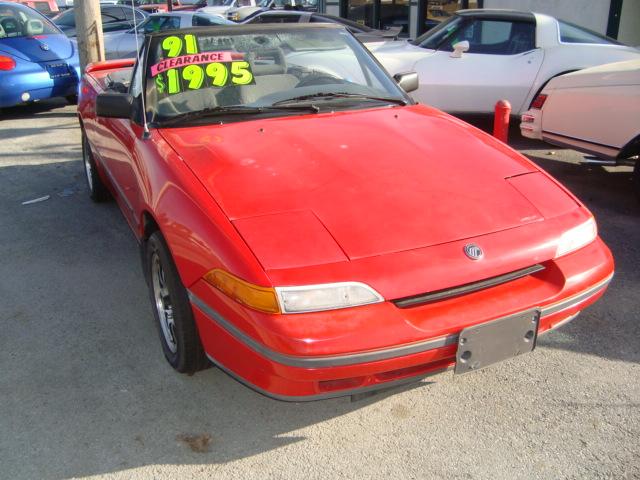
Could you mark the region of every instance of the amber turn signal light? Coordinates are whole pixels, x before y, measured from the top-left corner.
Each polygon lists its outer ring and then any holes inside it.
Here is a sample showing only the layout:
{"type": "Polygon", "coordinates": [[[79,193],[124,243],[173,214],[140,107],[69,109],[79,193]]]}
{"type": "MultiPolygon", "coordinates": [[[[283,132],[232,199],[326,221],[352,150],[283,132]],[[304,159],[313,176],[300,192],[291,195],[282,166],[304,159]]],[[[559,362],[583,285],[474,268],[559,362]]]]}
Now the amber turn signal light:
{"type": "Polygon", "coordinates": [[[256,310],[267,313],[280,313],[280,310],[275,291],[273,288],[258,286],[245,281],[231,274],[220,269],[215,269],[204,275],[204,280],[211,285],[239,303],[256,310]]]}

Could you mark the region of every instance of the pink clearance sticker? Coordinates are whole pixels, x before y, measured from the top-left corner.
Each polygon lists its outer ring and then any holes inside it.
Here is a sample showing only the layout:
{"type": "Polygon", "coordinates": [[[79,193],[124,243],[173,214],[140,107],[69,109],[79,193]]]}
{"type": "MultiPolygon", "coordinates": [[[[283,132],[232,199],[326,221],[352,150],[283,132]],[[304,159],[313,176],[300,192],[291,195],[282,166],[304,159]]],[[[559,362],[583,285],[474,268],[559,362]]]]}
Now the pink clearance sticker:
{"type": "Polygon", "coordinates": [[[200,64],[204,64],[216,62],[230,62],[234,60],[238,60],[244,58],[244,54],[226,51],[222,52],[206,52],[197,54],[180,56],[163,60],[154,65],[151,66],[151,76],[153,77],[169,69],[182,67],[187,65],[200,64]]]}

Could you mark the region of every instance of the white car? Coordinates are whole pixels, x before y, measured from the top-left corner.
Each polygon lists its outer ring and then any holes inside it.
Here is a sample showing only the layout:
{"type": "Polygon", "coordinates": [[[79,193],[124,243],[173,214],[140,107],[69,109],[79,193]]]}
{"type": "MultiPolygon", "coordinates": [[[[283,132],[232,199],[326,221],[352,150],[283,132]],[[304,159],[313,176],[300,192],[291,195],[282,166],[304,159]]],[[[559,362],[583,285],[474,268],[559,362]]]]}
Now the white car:
{"type": "Polygon", "coordinates": [[[202,12],[192,11],[176,11],[174,12],[162,12],[149,15],[137,28],[138,37],[136,42],[136,29],[131,29],[124,32],[116,32],[104,34],[104,42],[106,59],[131,58],[137,56],[137,47],[142,45],[144,39],[144,35],[160,31],[187,28],[198,26],[227,25],[237,25],[234,23],[216,15],[210,15],[202,12]]]}
{"type": "Polygon", "coordinates": [[[533,102],[532,107],[522,115],[520,127],[522,135],[529,138],[540,139],[553,144],[593,154],[598,157],[623,163],[630,159],[635,160],[634,179],[636,191],[640,198],[640,161],[636,160],[640,152],[640,60],[633,60],[594,67],[558,77],[551,80],[533,102]]]}
{"type": "Polygon", "coordinates": [[[414,99],[452,113],[490,113],[499,99],[509,100],[514,115],[524,112],[542,88],[551,78],[572,71],[617,61],[640,59],[640,50],[620,44],[614,40],[546,15],[527,12],[476,9],[459,11],[447,20],[414,41],[388,43],[371,50],[381,63],[392,75],[412,71],[419,74],[420,88],[411,94],[414,99]]]}
{"type": "Polygon", "coordinates": [[[257,3],[256,0],[209,0],[209,6],[200,8],[198,11],[210,14],[222,16],[223,18],[227,18],[227,14],[230,10],[245,7],[256,7],[257,3]]]}

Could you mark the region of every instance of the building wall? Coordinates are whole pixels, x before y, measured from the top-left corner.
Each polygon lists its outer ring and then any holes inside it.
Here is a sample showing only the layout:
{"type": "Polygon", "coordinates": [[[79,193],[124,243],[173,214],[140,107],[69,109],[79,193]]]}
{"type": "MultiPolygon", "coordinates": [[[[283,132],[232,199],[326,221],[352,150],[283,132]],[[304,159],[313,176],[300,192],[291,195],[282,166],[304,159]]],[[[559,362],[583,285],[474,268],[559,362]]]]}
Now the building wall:
{"type": "Polygon", "coordinates": [[[618,36],[618,40],[626,44],[633,46],[640,47],[640,0],[624,0],[622,6],[618,36]]]}
{"type": "MultiPolygon", "coordinates": [[[[610,0],[484,0],[484,8],[506,8],[547,14],[582,26],[603,34],[606,34],[610,5],[610,0]]],[[[628,4],[635,4],[633,8],[640,7],[640,0],[623,0],[623,11],[628,4]]],[[[633,22],[637,32],[640,16],[636,10],[634,19],[628,17],[627,22],[633,22]]],[[[621,25],[624,20],[624,11],[621,17],[621,25]]]]}

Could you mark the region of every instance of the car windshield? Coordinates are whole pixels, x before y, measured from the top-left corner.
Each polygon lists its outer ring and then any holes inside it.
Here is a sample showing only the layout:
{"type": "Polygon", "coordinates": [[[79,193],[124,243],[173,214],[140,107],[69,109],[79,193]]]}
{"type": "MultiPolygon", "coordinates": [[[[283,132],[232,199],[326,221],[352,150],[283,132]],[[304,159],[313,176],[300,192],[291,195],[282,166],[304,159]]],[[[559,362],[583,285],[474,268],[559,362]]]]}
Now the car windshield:
{"type": "Polygon", "coordinates": [[[255,114],[284,115],[299,110],[315,111],[389,106],[409,103],[410,99],[381,68],[359,42],[342,27],[325,25],[259,26],[249,25],[186,30],[150,36],[147,63],[146,104],[149,122],[158,124],[171,123],[177,119],[217,122],[216,116],[233,115],[234,121],[255,114]],[[203,111],[206,115],[191,115],[203,111]]]}
{"type": "MultiPolygon", "coordinates": [[[[153,14],[145,19],[137,28],[138,31],[148,34],[166,30],[180,29],[180,17],[169,14],[153,14]]],[[[136,29],[131,29],[128,33],[135,33],[136,29]]]]}
{"type": "Polygon", "coordinates": [[[13,5],[2,4],[0,7],[0,39],[4,38],[21,37],[29,37],[37,35],[50,34],[59,34],[60,32],[50,21],[32,9],[17,4],[13,5]]]}

